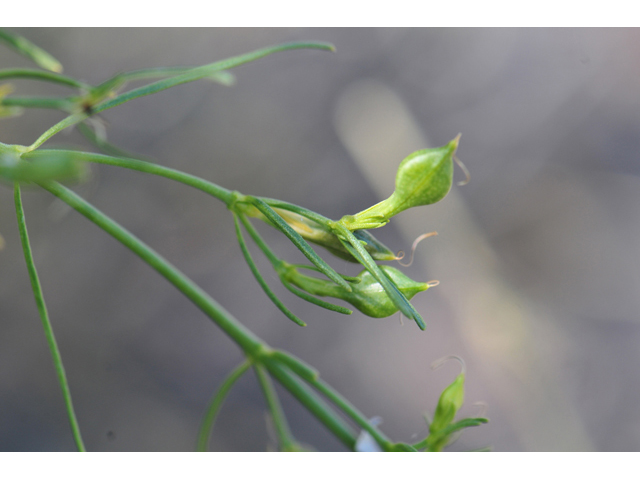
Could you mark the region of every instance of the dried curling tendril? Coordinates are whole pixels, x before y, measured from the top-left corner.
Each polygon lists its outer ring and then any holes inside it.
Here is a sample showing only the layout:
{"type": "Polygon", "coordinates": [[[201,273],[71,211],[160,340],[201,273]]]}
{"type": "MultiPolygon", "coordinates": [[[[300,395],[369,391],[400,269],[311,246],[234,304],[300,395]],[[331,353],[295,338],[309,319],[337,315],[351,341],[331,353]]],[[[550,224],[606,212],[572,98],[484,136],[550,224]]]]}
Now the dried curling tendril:
{"type": "Polygon", "coordinates": [[[396,255],[396,259],[401,266],[407,267],[411,266],[413,262],[414,254],[418,244],[423,240],[429,237],[435,236],[439,235],[434,231],[427,233],[421,235],[415,239],[412,245],[411,252],[410,261],[405,264],[400,261],[406,256],[404,251],[399,251],[396,255]]]}

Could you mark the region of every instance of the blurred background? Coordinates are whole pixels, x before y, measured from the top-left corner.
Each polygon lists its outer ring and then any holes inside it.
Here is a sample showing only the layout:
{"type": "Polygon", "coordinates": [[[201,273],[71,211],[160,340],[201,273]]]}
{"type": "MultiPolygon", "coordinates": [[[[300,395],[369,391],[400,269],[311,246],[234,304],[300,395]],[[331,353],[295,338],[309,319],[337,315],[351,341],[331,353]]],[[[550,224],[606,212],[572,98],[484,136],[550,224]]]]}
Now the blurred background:
{"type": "MultiPolygon", "coordinates": [[[[369,417],[382,417],[382,429],[395,441],[416,441],[428,434],[422,415],[433,413],[440,393],[460,371],[454,361],[433,372],[429,364],[448,354],[466,360],[467,386],[462,416],[488,415],[490,424],[465,431],[450,449],[462,451],[490,447],[498,451],[635,451],[640,449],[640,369],[640,207],[640,29],[144,29],[13,29],[57,56],[68,75],[96,84],[118,72],[149,67],[205,64],[268,45],[297,40],[333,42],[338,52],[298,51],[279,53],[233,70],[238,80],[232,88],[200,80],[104,112],[110,142],[240,192],[284,199],[333,218],[358,212],[392,193],[395,171],[401,160],[414,150],[443,145],[462,132],[458,155],[471,172],[471,181],[437,204],[405,212],[374,234],[394,250],[408,250],[417,235],[436,230],[438,235],[418,245],[415,263],[405,270],[414,280],[439,280],[441,285],[415,297],[413,303],[428,324],[425,332],[396,316],[375,320],[356,312],[348,318],[307,304],[286,292],[256,249],[254,255],[273,288],[309,327],[296,327],[272,305],[252,277],[235,240],[232,218],[222,203],[182,184],[113,167],[93,166],[91,180],[74,189],[171,260],[262,339],[305,360],[369,417]]],[[[67,372],[83,436],[89,451],[178,451],[194,449],[199,422],[212,393],[242,359],[239,349],[194,306],[125,248],[45,192],[24,189],[23,196],[35,259],[67,372]]],[[[74,450],[61,395],[30,288],[18,237],[10,185],[0,185],[0,230],[5,244],[0,253],[0,450],[74,450]]],[[[210,446],[219,451],[261,451],[275,444],[265,421],[265,404],[252,372],[232,389],[215,426],[210,446]]],[[[343,446],[284,390],[281,397],[295,437],[319,450],[343,450],[343,446]]],[[[0,123],[0,142],[28,145],[63,115],[39,109],[0,123]]],[[[303,261],[299,252],[274,230],[257,225],[277,253],[291,262],[303,261]]],[[[67,94],[68,90],[31,81],[14,81],[18,94],[67,94]]],[[[0,47],[1,68],[32,65],[13,52],[0,47]]],[[[87,145],[76,130],[56,136],[51,145],[87,145]]],[[[359,272],[355,265],[336,259],[331,264],[347,275],[359,272]]]]}

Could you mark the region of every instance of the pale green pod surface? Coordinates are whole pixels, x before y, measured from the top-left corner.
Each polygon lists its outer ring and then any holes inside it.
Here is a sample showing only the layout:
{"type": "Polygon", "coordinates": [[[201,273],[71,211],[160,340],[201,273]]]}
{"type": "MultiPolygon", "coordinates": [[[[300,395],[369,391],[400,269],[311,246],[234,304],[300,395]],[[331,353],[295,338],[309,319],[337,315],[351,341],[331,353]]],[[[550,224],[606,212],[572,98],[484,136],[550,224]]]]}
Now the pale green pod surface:
{"type": "Polygon", "coordinates": [[[347,215],[341,219],[341,223],[351,230],[380,227],[386,224],[391,217],[411,207],[433,204],[443,199],[451,189],[453,181],[453,157],[458,146],[460,134],[449,143],[441,147],[421,150],[413,153],[407,157],[401,162],[397,172],[394,192],[389,198],[353,216],[347,215]]]}
{"type": "MultiPolygon", "coordinates": [[[[368,270],[364,270],[350,283],[352,291],[348,292],[332,282],[304,275],[293,269],[285,275],[285,280],[295,285],[310,294],[321,296],[327,296],[340,299],[349,303],[366,315],[375,318],[385,318],[398,312],[398,308],[391,300],[383,288],[368,270]]],[[[382,270],[406,297],[410,299],[420,292],[429,289],[429,283],[416,282],[395,268],[387,266],[380,266],[382,270]]]]}

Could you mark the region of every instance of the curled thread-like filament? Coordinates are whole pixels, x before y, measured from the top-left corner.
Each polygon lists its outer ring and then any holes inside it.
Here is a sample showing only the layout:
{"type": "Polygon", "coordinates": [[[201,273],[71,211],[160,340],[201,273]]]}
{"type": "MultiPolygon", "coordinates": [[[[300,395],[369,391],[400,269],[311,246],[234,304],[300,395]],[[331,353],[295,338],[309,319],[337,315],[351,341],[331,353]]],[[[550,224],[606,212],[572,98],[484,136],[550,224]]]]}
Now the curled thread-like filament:
{"type": "Polygon", "coordinates": [[[437,232],[433,231],[433,232],[426,233],[421,235],[415,239],[412,245],[411,252],[410,261],[405,264],[400,261],[405,257],[405,253],[403,251],[399,251],[396,256],[396,260],[397,260],[399,264],[405,267],[412,265],[415,251],[418,244],[424,239],[429,237],[436,236],[437,232]]]}

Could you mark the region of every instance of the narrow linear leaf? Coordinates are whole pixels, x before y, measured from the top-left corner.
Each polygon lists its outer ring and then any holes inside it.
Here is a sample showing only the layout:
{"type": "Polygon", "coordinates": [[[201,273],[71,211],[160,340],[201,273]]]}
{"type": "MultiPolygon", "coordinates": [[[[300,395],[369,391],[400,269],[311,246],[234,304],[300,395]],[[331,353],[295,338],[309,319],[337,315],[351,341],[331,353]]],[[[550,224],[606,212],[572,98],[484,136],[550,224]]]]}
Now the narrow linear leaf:
{"type": "MultiPolygon", "coordinates": [[[[281,272],[281,266],[285,263],[278,259],[265,242],[245,215],[238,213],[241,222],[252,238],[272,264],[274,268],[279,275],[284,286],[294,294],[307,301],[323,308],[333,311],[345,314],[351,314],[352,311],[344,307],[332,304],[317,298],[295,288],[288,282],[283,279],[281,272]]],[[[317,267],[310,267],[317,271],[317,267]]]]}
{"type": "Polygon", "coordinates": [[[289,353],[278,350],[274,350],[268,353],[268,359],[271,360],[282,363],[292,370],[296,374],[306,381],[314,381],[320,376],[319,371],[309,365],[294,355],[289,353]]]}
{"type": "MultiPolygon", "coordinates": [[[[181,75],[188,73],[201,66],[193,67],[163,67],[137,70],[120,74],[113,78],[106,81],[101,85],[116,84],[147,79],[163,78],[181,75]]],[[[204,78],[228,86],[235,84],[235,76],[229,72],[225,71],[217,71],[204,78]]]]}
{"type": "Polygon", "coordinates": [[[243,213],[237,213],[241,222],[256,244],[261,249],[263,253],[271,263],[275,270],[277,271],[279,266],[283,263],[271,250],[252,224],[246,217],[243,213]]]}
{"type": "Polygon", "coordinates": [[[274,361],[265,361],[264,365],[272,376],[276,380],[292,394],[345,445],[352,450],[355,446],[357,435],[353,428],[344,421],[341,416],[337,414],[332,407],[321,398],[300,378],[290,369],[286,366],[274,361]]]}
{"type": "Polygon", "coordinates": [[[204,78],[218,71],[227,70],[261,58],[277,52],[296,49],[316,49],[333,51],[333,46],[321,43],[289,43],[265,48],[203,66],[194,68],[182,74],[131,90],[101,104],[95,108],[95,112],[98,113],[121,104],[140,97],[156,93],[175,86],[204,78]]]}
{"type": "Polygon", "coordinates": [[[211,400],[204,416],[199,430],[196,450],[200,452],[208,451],[208,442],[218,413],[227,395],[233,386],[237,381],[252,365],[251,361],[247,359],[230,373],[225,379],[220,387],[211,400]]]}
{"type": "Polygon", "coordinates": [[[275,389],[268,373],[263,365],[257,364],[253,367],[269,408],[278,439],[279,446],[281,451],[302,451],[303,449],[294,438],[287,421],[283,410],[275,389]]]}
{"type": "Polygon", "coordinates": [[[49,82],[76,88],[89,90],[91,86],[75,79],[58,73],[29,69],[6,69],[0,70],[0,79],[20,78],[43,81],[49,82]]]}
{"type": "Polygon", "coordinates": [[[61,110],[67,112],[72,110],[76,105],[68,98],[47,97],[25,96],[12,96],[3,98],[0,103],[5,106],[11,106],[27,108],[37,108],[61,110]]]}
{"type": "Polygon", "coordinates": [[[237,238],[242,252],[248,265],[254,276],[266,294],[277,307],[291,320],[295,323],[301,326],[306,326],[306,324],[288,309],[278,298],[268,285],[260,273],[252,258],[244,240],[242,234],[236,213],[233,212],[234,221],[237,238]]]}
{"type": "Polygon", "coordinates": [[[63,69],[61,63],[50,54],[23,37],[0,29],[0,41],[3,41],[17,52],[29,58],[41,67],[54,72],[60,73],[63,69]]]}
{"type": "Polygon", "coordinates": [[[61,388],[73,436],[77,447],[79,451],[86,451],[73,405],[69,386],[61,356],[49,317],[37,271],[32,254],[21,197],[20,186],[16,182],[14,190],[14,197],[18,224],[21,241],[34,296],[43,327],[46,339],[51,353],[59,384],[61,388]]]}
{"type": "MultiPolygon", "coordinates": [[[[320,43],[290,43],[262,49],[215,63],[196,68],[186,73],[173,77],[155,82],[129,91],[109,100],[103,102],[93,108],[92,113],[99,113],[134,99],[159,92],[172,87],[210,76],[217,72],[226,70],[250,62],[277,52],[296,49],[316,49],[333,51],[334,47],[330,44],[320,43]]],[[[72,115],[51,127],[28,148],[33,151],[50,138],[61,131],[86,119],[90,115],[84,113],[72,115]]],[[[100,88],[107,89],[104,83],[100,88]]],[[[113,87],[117,86],[114,80],[113,87]]],[[[93,89],[94,93],[99,90],[93,89]]],[[[108,87],[113,86],[109,83],[108,87]]]]}
{"type": "Polygon", "coordinates": [[[227,204],[232,196],[232,192],[220,186],[196,176],[154,163],[136,159],[120,157],[116,157],[108,155],[70,150],[41,149],[23,154],[22,158],[29,159],[35,159],[53,154],[64,154],[69,155],[78,160],[126,168],[144,173],[149,173],[170,179],[184,184],[200,190],[220,200],[227,204]]]}
{"type": "Polygon", "coordinates": [[[320,271],[337,284],[344,288],[348,291],[352,290],[348,283],[315,252],[304,239],[287,224],[272,208],[259,198],[253,197],[247,197],[251,203],[289,238],[292,242],[320,271]]]}
{"type": "Polygon", "coordinates": [[[347,308],[324,301],[307,293],[300,290],[292,286],[289,282],[283,281],[283,285],[290,291],[294,294],[306,301],[314,304],[328,310],[347,315],[351,315],[353,311],[347,308]]]}

